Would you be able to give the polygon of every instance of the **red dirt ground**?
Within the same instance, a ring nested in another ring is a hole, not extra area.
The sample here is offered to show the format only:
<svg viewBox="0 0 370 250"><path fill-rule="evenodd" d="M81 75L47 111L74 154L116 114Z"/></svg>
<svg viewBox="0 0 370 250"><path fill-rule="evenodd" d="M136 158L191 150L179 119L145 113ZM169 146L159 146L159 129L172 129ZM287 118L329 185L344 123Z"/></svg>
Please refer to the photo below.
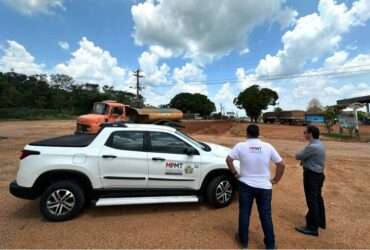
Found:
<svg viewBox="0 0 370 250"><path fill-rule="evenodd" d="M238 205L237 200L225 209L213 209L204 204L187 204L89 208L79 217L71 221L60 223L51 223L44 220L39 214L37 201L30 201L17 199L8 193L8 183L14 179L18 168L18 152L30 141L74 132L74 121L21 121L19 122L0 122L0 138L8 137L0 141L0 248L238 248L233 236L237 227ZM344 142L325 140L328 156L324 194L327 210L328 228L317 238L300 235L294 231L294 226L303 224L306 209L302 184L302 169L294 158L294 153L305 145L302 139L303 127L272 125L261 125L262 139L272 143L282 155L287 165L287 169L283 180L273 189L273 217L277 241L280 248L370 248L370 143ZM231 147L245 138L245 123L196 121L185 123L185 130L198 139L221 144ZM263 237L255 208L254 208L250 229L250 248L263 248Z"/></svg>

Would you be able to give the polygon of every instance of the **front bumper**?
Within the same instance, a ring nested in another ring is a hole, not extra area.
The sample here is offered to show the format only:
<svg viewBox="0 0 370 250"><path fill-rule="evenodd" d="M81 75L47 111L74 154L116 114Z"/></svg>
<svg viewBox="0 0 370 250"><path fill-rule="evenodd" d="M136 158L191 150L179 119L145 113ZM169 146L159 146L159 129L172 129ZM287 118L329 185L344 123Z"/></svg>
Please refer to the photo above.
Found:
<svg viewBox="0 0 370 250"><path fill-rule="evenodd" d="M12 195L19 198L28 199L36 199L39 195L31 186L31 188L19 186L16 182L17 181L14 181L9 184L9 190Z"/></svg>

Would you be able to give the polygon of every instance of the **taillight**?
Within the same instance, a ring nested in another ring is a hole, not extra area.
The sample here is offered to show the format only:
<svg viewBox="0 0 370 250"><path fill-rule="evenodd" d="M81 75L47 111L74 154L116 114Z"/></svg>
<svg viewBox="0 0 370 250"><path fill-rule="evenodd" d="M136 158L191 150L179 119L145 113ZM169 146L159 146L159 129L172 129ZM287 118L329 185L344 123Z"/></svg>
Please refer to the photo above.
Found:
<svg viewBox="0 0 370 250"><path fill-rule="evenodd" d="M27 150L22 150L20 156L20 160L21 160L31 155L38 155L41 153L37 151Z"/></svg>

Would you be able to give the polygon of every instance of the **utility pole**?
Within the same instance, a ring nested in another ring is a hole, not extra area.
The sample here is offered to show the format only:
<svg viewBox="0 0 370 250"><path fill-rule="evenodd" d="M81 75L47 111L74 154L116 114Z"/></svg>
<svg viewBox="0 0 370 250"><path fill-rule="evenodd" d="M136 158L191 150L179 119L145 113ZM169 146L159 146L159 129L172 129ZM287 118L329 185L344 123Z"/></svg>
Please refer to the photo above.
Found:
<svg viewBox="0 0 370 250"><path fill-rule="evenodd" d="M137 77L136 78L136 105L137 107L141 107L143 106L143 102L141 97L140 96L140 92L143 88L140 84L140 78L143 78L144 76L140 74L141 70L139 69L137 69L137 70L133 72L133 76Z"/></svg>
<svg viewBox="0 0 370 250"><path fill-rule="evenodd" d="M223 111L224 108L222 103L220 103L220 113L222 117L223 113L224 109Z"/></svg>

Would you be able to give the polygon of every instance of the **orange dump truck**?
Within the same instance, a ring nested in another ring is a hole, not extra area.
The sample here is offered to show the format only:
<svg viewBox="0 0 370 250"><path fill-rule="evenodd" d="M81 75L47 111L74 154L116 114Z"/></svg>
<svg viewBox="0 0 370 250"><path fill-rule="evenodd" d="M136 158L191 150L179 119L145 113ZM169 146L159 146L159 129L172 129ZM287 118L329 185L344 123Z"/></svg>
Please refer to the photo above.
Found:
<svg viewBox="0 0 370 250"><path fill-rule="evenodd" d="M175 122L179 121L183 118L183 114L180 110L176 109L144 108L134 108L124 104L113 101L95 102L91 113L79 116L77 122L76 133L87 133L92 134L96 133L101 129L100 125L104 123L111 122L119 122L117 121L140 123L153 123L163 121L170 121Z"/></svg>

